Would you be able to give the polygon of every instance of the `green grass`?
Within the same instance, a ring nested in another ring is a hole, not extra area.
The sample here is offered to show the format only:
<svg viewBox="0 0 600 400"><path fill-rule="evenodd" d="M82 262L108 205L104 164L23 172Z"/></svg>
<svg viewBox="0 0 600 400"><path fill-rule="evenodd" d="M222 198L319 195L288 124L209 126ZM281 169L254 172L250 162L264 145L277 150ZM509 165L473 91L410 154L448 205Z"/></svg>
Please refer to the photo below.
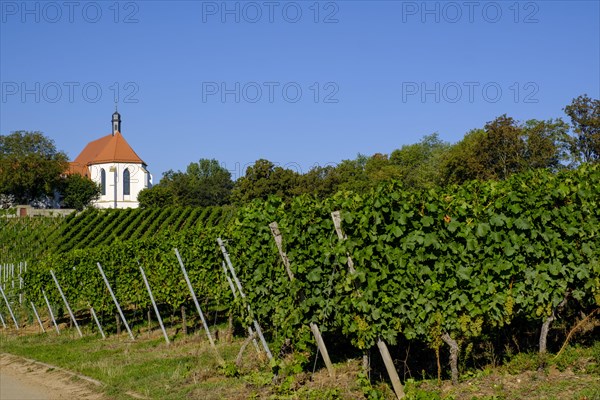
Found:
<svg viewBox="0 0 600 400"><path fill-rule="evenodd" d="M281 376L277 384L272 383L273 375L267 361L259 356L252 345L247 347L241 367L236 369L234 362L244 338L236 339L231 342L217 341L218 350L225 360L227 367L223 368L218 365L213 351L202 332L184 337L179 334L168 347L159 332L153 331L151 337L141 332L135 341L130 341L125 334L103 340L84 329L86 336L78 338L73 330L63 329L60 336L53 333L18 335L14 332L0 331L0 351L56 365L103 382L102 391L111 399L131 399L131 391L151 399L169 400L182 399L325 399L393 399L393 394L386 382L372 382L359 378L360 360L350 360L336 364L336 379L330 379L324 370L312 374L304 372ZM537 371L540 359L537 354L517 354L502 366L465 373L457 387L445 381L439 387L436 381L409 381L406 385L407 400L513 400L527 399L560 400L600 400L600 340L590 347L570 346L558 357L549 354L545 358L545 370Z"/></svg>
<svg viewBox="0 0 600 400"><path fill-rule="evenodd" d="M133 391L147 397L159 399L176 399L187 398L190 392L204 392L203 399L214 399L227 398L236 392L247 393L248 389L244 378L226 377L221 373L213 351L202 337L194 336L175 341L169 347L161 338L131 341L120 338L111 337L105 341L93 336L74 339L64 332L59 336L52 334L47 335L13 336L0 335L0 348L5 352L55 365L97 379L105 384L104 390L113 399L130 399L126 392ZM270 372L267 363L259 360L254 349L248 349L245 355L244 368L266 373ZM229 344L219 344L219 350L227 361L232 362L239 351L239 343L234 342Z"/></svg>

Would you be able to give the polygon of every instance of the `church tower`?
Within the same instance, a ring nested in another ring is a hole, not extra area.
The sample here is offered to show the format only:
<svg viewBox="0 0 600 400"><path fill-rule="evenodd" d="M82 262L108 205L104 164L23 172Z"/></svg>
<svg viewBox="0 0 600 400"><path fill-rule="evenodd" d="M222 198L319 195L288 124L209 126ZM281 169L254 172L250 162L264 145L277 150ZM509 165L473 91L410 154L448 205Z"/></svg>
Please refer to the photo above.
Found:
<svg viewBox="0 0 600 400"><path fill-rule="evenodd" d="M112 116L112 135L114 136L116 132L121 132L121 117L117 110L116 109Z"/></svg>

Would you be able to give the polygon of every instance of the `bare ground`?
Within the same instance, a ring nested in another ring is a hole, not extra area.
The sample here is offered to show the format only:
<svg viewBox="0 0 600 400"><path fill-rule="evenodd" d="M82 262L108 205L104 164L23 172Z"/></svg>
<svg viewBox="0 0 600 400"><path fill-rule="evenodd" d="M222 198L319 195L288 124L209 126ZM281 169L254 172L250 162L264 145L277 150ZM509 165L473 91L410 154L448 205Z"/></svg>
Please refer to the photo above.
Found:
<svg viewBox="0 0 600 400"><path fill-rule="evenodd" d="M35 361L4 353L0 353L0 398L4 399L59 400L70 400L74 399L89 400L101 400L108 399L100 391L101 383L90 378L75 374L57 367Z"/></svg>

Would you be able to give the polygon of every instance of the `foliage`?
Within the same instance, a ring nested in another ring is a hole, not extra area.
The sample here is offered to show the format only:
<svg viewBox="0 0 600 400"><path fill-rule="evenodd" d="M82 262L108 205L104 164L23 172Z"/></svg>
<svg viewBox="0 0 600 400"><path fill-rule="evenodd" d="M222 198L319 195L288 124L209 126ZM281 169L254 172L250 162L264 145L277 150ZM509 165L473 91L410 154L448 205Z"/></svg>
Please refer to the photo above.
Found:
<svg viewBox="0 0 600 400"><path fill-rule="evenodd" d="M392 152L390 158L390 163L399 167L399 179L408 187L423 189L441 185L443 182L442 178L443 174L442 164L444 155L449 149L450 145L440 139L438 134L434 133L423 137L419 143L402 146L402 148Z"/></svg>
<svg viewBox="0 0 600 400"><path fill-rule="evenodd" d="M239 204L245 203L255 199L265 199L270 195L276 195L283 198L288 198L292 196L292 190L297 186L298 174L291 170L280 167L269 161L264 159L256 160L254 165L248 167L244 176L239 178L236 182L232 195L232 199L234 203Z"/></svg>
<svg viewBox="0 0 600 400"><path fill-rule="evenodd" d="M63 195L63 204L65 208L72 208L80 211L89 206L94 201L100 197L101 190L98 184L95 183L91 180L78 174L71 174L66 176L62 182L60 191Z"/></svg>
<svg viewBox="0 0 600 400"><path fill-rule="evenodd" d="M14 196L16 202L20 204L27 204L45 197L51 197L59 186L60 176L68 167L67 156L62 152L57 151L53 141L39 132L16 131L9 135L0 135L0 193Z"/></svg>
<svg viewBox="0 0 600 400"><path fill-rule="evenodd" d="M156 207L164 207L175 203L175 198L174 194L171 189L165 186L161 186L160 184L154 186L150 188L143 189L138 195L137 199L141 208Z"/></svg>
<svg viewBox="0 0 600 400"><path fill-rule="evenodd" d="M228 204L230 195L233 185L230 172L219 164L217 160L201 159L196 163L190 163L185 172L171 170L166 172L158 185L141 192L138 198L141 207L161 207L173 205L180 206L212 206Z"/></svg>
<svg viewBox="0 0 600 400"><path fill-rule="evenodd" d="M600 160L600 100L591 98L586 95L582 95L572 100L570 105L566 106L564 110L566 114L570 117L575 135L572 140L572 152L576 157L578 161L588 162L592 162Z"/></svg>

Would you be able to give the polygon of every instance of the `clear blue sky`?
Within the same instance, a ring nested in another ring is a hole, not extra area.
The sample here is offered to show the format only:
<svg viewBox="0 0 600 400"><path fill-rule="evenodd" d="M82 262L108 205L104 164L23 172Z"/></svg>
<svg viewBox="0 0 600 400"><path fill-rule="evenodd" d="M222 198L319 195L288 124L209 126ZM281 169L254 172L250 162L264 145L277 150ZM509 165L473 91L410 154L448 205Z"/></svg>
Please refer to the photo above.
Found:
<svg viewBox="0 0 600 400"><path fill-rule="evenodd" d="M116 92L123 121L123 135L147 163L156 183L167 169L184 169L188 163L203 158L216 158L236 177L259 157L305 172L314 164L336 163L360 154L386 153L436 131L444 141L456 142L467 132L505 113L519 120L565 117L561 109L580 93L600 98L600 7L598 1L526 1L472 2L348 1L326 2L302 1L213 2L193 1L25 2L1 1L0 24L0 134L19 130L42 131L73 159L88 142L109 133Z"/></svg>

